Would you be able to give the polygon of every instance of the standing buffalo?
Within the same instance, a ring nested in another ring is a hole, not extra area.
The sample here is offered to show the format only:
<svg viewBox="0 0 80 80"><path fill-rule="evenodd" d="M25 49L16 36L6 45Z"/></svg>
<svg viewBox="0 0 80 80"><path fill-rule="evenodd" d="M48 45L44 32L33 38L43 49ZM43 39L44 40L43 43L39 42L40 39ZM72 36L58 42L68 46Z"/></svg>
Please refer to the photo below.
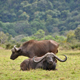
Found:
<svg viewBox="0 0 80 80"><path fill-rule="evenodd" d="M16 48L14 45L14 48L12 50L12 54L10 58L10 59L14 60L15 59L19 56L24 55L22 56L26 56L30 58L31 58L35 56L41 57L42 56L48 52L53 52L55 55L58 51L58 46L60 45L56 42L52 40L43 40L41 41L31 40L26 42L21 46L22 47Z"/></svg>
<svg viewBox="0 0 80 80"><path fill-rule="evenodd" d="M56 68L56 63L55 59L59 60L61 62L65 62L67 60L67 56L63 55L66 57L64 58L66 59L62 60L55 55L55 54L51 52L50 54L49 52L44 55L45 56L39 57L35 57L28 59L24 60L20 65L21 70L24 70L22 71L27 70L41 68L47 70L55 70Z"/></svg>

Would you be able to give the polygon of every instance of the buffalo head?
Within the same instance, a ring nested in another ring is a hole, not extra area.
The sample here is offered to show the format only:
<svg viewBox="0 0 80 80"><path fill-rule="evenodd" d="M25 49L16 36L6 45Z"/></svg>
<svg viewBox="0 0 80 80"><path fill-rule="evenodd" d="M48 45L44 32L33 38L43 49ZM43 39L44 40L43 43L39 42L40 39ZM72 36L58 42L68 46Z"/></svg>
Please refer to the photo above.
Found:
<svg viewBox="0 0 80 80"><path fill-rule="evenodd" d="M60 61L61 62L65 62L67 60L67 56L65 55L64 54L65 58L64 60L63 60L59 58L53 53L51 52L52 53L49 52L43 56L42 57L38 59L34 57L34 59L33 57L34 62L38 63L42 61L43 61L44 67L45 69L49 70L55 70L56 66L56 59ZM45 68L45 67L46 67L47 68Z"/></svg>
<svg viewBox="0 0 80 80"><path fill-rule="evenodd" d="M10 59L14 60L15 59L22 54L19 53L21 53L21 49L17 48L16 47L15 45L14 48L12 48L11 52L12 50L12 54L10 58Z"/></svg>
<svg viewBox="0 0 80 80"><path fill-rule="evenodd" d="M65 62L67 60L67 56L65 55L64 54L65 58L66 59L62 60L55 55L54 53L50 52L49 52L43 56L41 56L43 57L37 60L36 60L35 56L34 58L34 62L39 62L43 60L44 59L46 59L49 64L51 64L54 60L55 62L55 59L59 60L61 62Z"/></svg>

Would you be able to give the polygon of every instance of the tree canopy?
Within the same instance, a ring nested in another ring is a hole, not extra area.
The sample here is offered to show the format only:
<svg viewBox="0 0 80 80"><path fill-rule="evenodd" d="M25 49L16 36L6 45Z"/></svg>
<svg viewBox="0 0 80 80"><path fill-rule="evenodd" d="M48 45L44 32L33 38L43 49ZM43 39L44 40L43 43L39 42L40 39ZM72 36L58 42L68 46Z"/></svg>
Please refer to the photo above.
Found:
<svg viewBox="0 0 80 80"><path fill-rule="evenodd" d="M80 24L80 0L69 0L71 1L65 0L0 0L0 31L3 31L4 33L8 33L13 36L24 34L28 34L29 36L33 34L39 30L39 29L43 29L45 32L45 34L49 34L50 32L52 34L56 32L62 35L63 33L64 35L65 31L72 30L76 29Z"/></svg>

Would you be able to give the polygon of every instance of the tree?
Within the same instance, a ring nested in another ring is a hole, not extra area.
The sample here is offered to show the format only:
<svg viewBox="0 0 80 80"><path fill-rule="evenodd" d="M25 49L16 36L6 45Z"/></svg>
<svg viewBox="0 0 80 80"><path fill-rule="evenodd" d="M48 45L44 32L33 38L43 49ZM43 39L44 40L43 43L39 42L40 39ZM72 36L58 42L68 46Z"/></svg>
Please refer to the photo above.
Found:
<svg viewBox="0 0 80 80"><path fill-rule="evenodd" d="M13 36L17 35L17 34L13 29L9 29L9 34L11 34Z"/></svg>
<svg viewBox="0 0 80 80"><path fill-rule="evenodd" d="M75 30L75 38L79 40L80 40L80 24Z"/></svg>
<svg viewBox="0 0 80 80"><path fill-rule="evenodd" d="M5 34L3 34L5 33L1 31L0 34L0 43L2 44L6 43L6 42L8 38L9 37Z"/></svg>
<svg viewBox="0 0 80 80"><path fill-rule="evenodd" d="M24 35L19 35L14 37L15 39L15 41L20 42L21 39L25 37Z"/></svg>
<svg viewBox="0 0 80 80"><path fill-rule="evenodd" d="M34 35L37 40L40 40L44 38L45 36L45 32L41 29L39 29Z"/></svg>
<svg viewBox="0 0 80 80"><path fill-rule="evenodd" d="M45 35L45 40L51 40L49 39L55 40L53 36L49 35L47 35L46 37Z"/></svg>
<svg viewBox="0 0 80 80"><path fill-rule="evenodd" d="M23 12L19 17L20 20L29 20L29 15L26 14L26 12Z"/></svg>
<svg viewBox="0 0 80 80"><path fill-rule="evenodd" d="M73 42L71 41L75 39L75 34L73 30L70 30L67 35L67 42Z"/></svg>
<svg viewBox="0 0 80 80"><path fill-rule="evenodd" d="M66 40L66 37L62 36L55 36L55 41L60 42L62 42Z"/></svg>
<svg viewBox="0 0 80 80"><path fill-rule="evenodd" d="M28 41L34 39L32 37L28 36L23 38L22 37L21 42L23 42Z"/></svg>
<svg viewBox="0 0 80 80"><path fill-rule="evenodd" d="M35 30L43 29L44 30L45 29L45 25L44 21L36 20L32 21L30 24L32 29L35 28Z"/></svg>

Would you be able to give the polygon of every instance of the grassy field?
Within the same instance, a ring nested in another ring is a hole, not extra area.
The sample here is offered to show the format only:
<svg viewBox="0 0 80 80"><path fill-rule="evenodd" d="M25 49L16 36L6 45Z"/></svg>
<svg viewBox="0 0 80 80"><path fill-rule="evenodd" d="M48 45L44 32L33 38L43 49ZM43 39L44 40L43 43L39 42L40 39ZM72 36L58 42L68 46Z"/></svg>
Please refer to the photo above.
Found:
<svg viewBox="0 0 80 80"><path fill-rule="evenodd" d="M10 60L11 51L9 50L0 49L0 80L80 80L80 51L71 51L73 50L67 51L68 50L64 51L59 51L59 53L57 55L58 57L63 59L62 53L63 54L67 55L68 58L66 62L62 62L64 63L58 61L57 65L57 69L59 70L53 70L49 71L40 69L27 71L20 71L20 63L25 59L27 58L22 56L19 57L15 60Z"/></svg>

